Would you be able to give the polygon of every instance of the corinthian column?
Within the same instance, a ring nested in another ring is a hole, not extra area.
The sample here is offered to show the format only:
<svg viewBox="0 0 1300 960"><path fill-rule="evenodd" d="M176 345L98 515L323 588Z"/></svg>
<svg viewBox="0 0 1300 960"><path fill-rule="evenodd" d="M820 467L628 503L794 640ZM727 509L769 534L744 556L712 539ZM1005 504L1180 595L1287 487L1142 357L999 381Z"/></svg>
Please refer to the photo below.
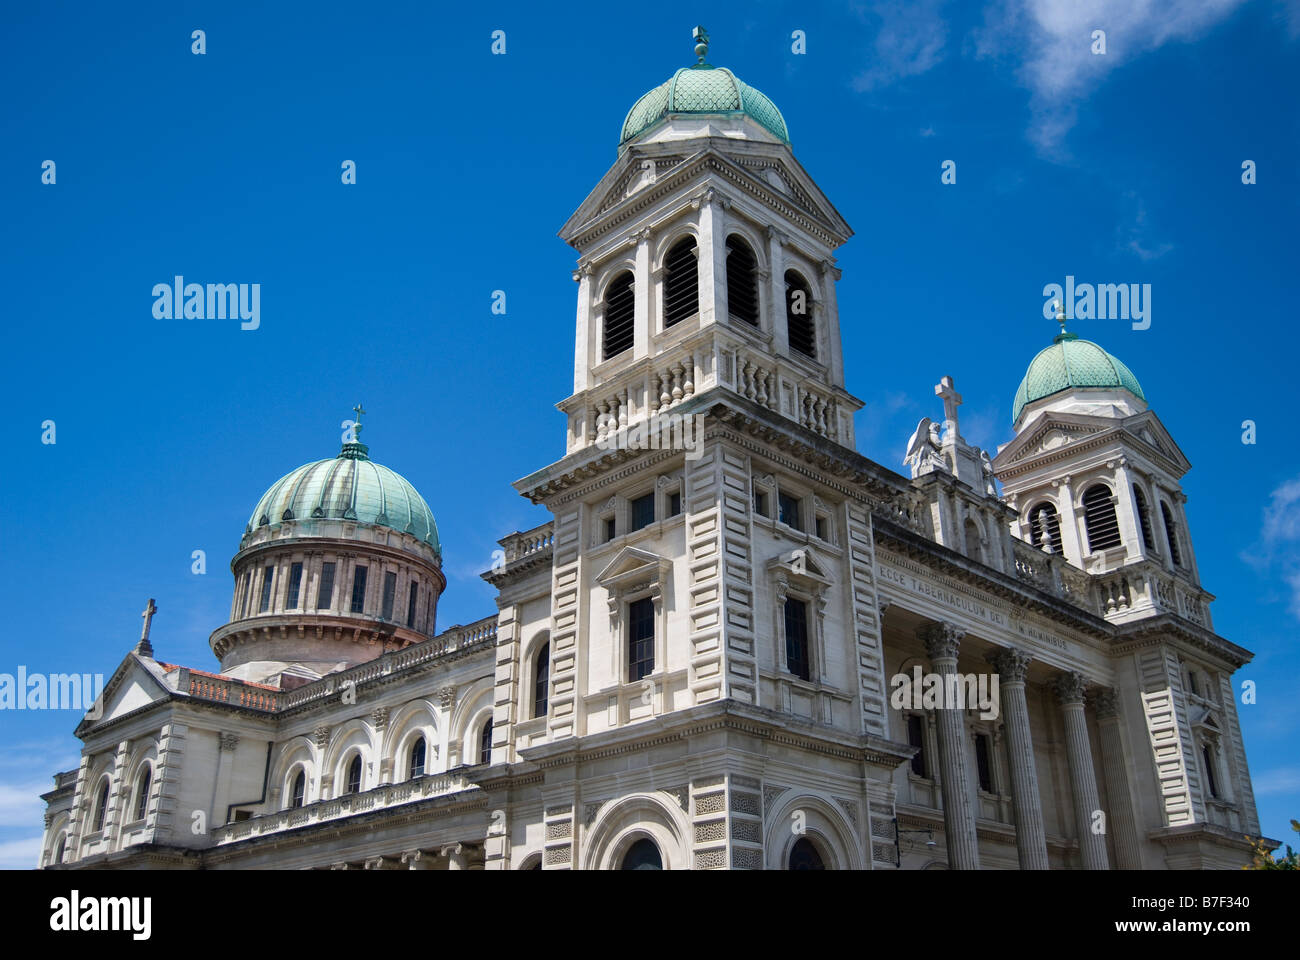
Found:
<svg viewBox="0 0 1300 960"><path fill-rule="evenodd" d="M1100 807L1084 708L1086 680L1080 673L1072 672L1059 675L1056 682L1057 696L1063 708L1069 769L1077 833L1083 869L1102 870L1109 868L1104 834L1093 831L1094 813L1100 811Z"/></svg>
<svg viewBox="0 0 1300 960"><path fill-rule="evenodd" d="M963 705L946 703L946 699L936 710L943 807L949 867L953 869L979 869L979 858L972 789L965 750L966 738ZM947 621L924 625L919 633L935 672L941 677L945 692L950 689L947 677L956 674L958 649L965 632Z"/></svg>
<svg viewBox="0 0 1300 960"><path fill-rule="evenodd" d="M1113 835L1117 869L1141 869L1141 862L1139 841L1127 769L1126 756L1121 736L1121 722L1115 690L1105 689L1095 694L1094 701L1097 714L1104 779L1107 787L1110 811L1109 829Z"/></svg>
<svg viewBox="0 0 1300 960"><path fill-rule="evenodd" d="M1045 870L1049 867L1042 810L1036 770L1026 694L1026 678L1030 657L1021 650L1013 648L989 655L988 660L998 670L1002 716L1005 728L1010 768L1019 865L1022 870Z"/></svg>

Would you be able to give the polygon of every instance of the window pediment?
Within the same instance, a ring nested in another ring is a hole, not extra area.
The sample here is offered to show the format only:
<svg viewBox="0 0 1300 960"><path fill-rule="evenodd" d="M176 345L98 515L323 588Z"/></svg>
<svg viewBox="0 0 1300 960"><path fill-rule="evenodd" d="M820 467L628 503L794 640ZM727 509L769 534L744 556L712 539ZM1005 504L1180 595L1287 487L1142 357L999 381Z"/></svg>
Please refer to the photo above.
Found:
<svg viewBox="0 0 1300 960"><path fill-rule="evenodd" d="M671 561L645 550L634 547L626 547L619 551L601 572L594 578L597 584L613 592L625 592L641 582L660 584L665 580L671 567Z"/></svg>

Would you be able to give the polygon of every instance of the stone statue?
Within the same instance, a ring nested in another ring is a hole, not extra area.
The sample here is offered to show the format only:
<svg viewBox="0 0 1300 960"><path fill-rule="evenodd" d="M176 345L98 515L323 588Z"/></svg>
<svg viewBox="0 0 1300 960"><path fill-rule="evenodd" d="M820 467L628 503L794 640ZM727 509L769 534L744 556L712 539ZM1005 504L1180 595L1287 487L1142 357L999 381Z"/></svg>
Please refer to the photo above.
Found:
<svg viewBox="0 0 1300 960"><path fill-rule="evenodd" d="M903 463L911 468L912 478L937 470L948 470L940 452L941 442L939 427L927 417L923 417L908 442Z"/></svg>
<svg viewBox="0 0 1300 960"><path fill-rule="evenodd" d="M980 456L986 496L996 498L998 495L991 460L987 451L981 449Z"/></svg>

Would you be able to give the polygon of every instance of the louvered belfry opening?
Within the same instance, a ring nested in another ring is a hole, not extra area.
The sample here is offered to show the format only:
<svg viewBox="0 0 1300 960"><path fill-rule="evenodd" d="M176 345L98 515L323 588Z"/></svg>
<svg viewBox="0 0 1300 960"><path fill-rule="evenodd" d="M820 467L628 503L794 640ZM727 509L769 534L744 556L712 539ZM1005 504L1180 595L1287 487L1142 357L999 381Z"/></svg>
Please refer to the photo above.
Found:
<svg viewBox="0 0 1300 960"><path fill-rule="evenodd" d="M729 316L755 326L759 325L759 309L757 285L757 262L750 245L738 236L732 235L727 240L726 278Z"/></svg>
<svg viewBox="0 0 1300 960"><path fill-rule="evenodd" d="M1150 550L1155 549L1149 508L1145 496L1140 488L1134 485L1133 490L1136 503L1143 545Z"/></svg>
<svg viewBox="0 0 1300 960"><path fill-rule="evenodd" d="M1085 491L1083 498L1084 513L1090 552L1119 546L1122 542L1119 530L1118 521L1110 489L1102 484L1096 484Z"/></svg>
<svg viewBox="0 0 1300 960"><path fill-rule="evenodd" d="M1170 551L1171 558L1176 565L1182 566L1181 553L1178 542L1177 527L1167 503L1162 502L1161 507L1163 520Z"/></svg>
<svg viewBox="0 0 1300 960"><path fill-rule="evenodd" d="M631 348L634 341L634 324L635 302L632 273L625 271L614 278L606 288L605 297L604 336L603 359L609 359Z"/></svg>
<svg viewBox="0 0 1300 960"><path fill-rule="evenodd" d="M786 289L786 308L788 341L791 349L811 358L816 359L815 333L811 292L806 282L799 274L793 271L787 271L785 275Z"/></svg>
<svg viewBox="0 0 1300 960"><path fill-rule="evenodd" d="M664 328L670 327L698 313L699 307L698 284L698 268L695 237L688 237L681 240L670 249L665 260L664 295Z"/></svg>
<svg viewBox="0 0 1300 960"><path fill-rule="evenodd" d="M1029 515L1030 537L1031 544L1041 549L1046 545L1053 554L1061 555L1062 551L1059 518L1053 505L1049 503L1041 503L1033 508Z"/></svg>

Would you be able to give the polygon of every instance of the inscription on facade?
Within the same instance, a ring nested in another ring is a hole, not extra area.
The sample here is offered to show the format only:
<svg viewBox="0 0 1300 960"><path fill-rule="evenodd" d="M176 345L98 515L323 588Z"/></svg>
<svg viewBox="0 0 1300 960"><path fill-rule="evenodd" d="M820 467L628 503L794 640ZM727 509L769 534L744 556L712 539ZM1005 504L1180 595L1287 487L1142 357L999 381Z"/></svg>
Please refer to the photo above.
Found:
<svg viewBox="0 0 1300 960"><path fill-rule="evenodd" d="M880 560L878 564L879 577L883 582L891 584L953 610L961 611L974 618L1024 638L1065 651L1069 651L1069 646L1065 640L1028 622L1024 618L1010 614L957 591L937 581L918 576L913 573Z"/></svg>

